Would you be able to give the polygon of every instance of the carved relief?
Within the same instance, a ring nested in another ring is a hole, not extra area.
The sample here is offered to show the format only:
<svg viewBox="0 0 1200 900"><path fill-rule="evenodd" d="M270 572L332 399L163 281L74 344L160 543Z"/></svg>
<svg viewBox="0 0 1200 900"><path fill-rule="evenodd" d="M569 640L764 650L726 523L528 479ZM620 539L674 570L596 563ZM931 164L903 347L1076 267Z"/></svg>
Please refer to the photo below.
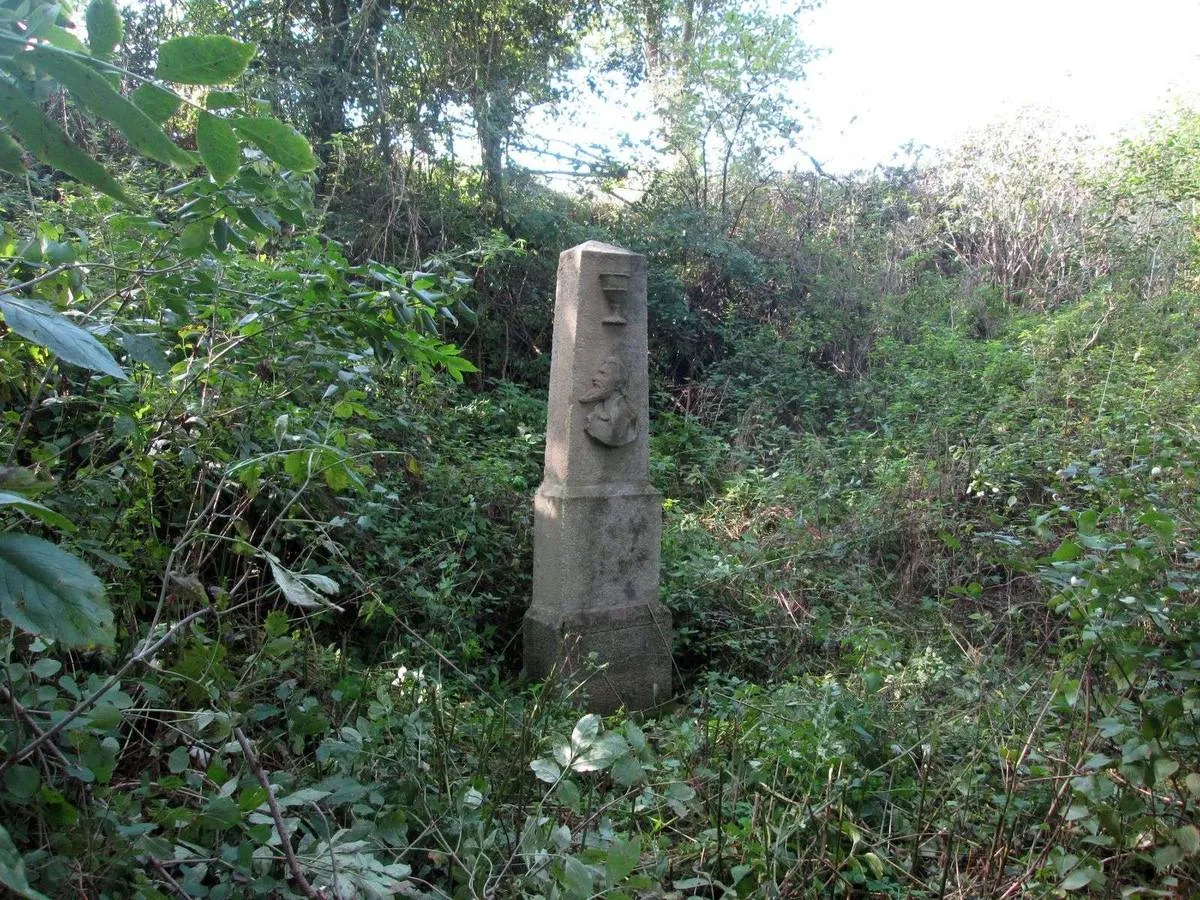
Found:
<svg viewBox="0 0 1200 900"><path fill-rule="evenodd" d="M601 320L604 325L627 325L626 310L629 299L631 277L628 273L614 272L599 274L602 291L607 303L608 308L607 315Z"/></svg>
<svg viewBox="0 0 1200 900"><path fill-rule="evenodd" d="M636 411L626 396L629 380L629 370L617 356L610 356L604 360L592 377L590 387L579 399L579 403L591 406L587 414L585 430L594 440L611 447L620 447L630 443L637 437L639 425Z"/></svg>

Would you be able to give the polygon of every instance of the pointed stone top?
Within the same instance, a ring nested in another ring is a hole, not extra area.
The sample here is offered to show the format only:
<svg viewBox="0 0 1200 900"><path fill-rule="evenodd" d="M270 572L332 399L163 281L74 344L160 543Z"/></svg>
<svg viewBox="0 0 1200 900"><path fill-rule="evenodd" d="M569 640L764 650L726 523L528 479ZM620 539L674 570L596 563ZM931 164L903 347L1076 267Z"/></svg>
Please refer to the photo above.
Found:
<svg viewBox="0 0 1200 900"><path fill-rule="evenodd" d="M614 254L636 255L632 251L618 246L595 240L589 240L566 251L564 251L569 253L578 251L583 252L600 252Z"/></svg>

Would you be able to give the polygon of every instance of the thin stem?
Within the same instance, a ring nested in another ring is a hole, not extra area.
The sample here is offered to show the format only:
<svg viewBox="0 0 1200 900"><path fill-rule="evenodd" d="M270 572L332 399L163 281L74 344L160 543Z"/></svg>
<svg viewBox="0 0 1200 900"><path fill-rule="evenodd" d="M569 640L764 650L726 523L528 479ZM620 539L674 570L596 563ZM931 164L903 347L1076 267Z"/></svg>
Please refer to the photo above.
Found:
<svg viewBox="0 0 1200 900"><path fill-rule="evenodd" d="M52 728L42 733L0 765L0 775L29 756L48 741L55 737L68 725L92 707L109 691L114 688L129 670L136 664L152 657L160 649L173 639L176 634L195 620L216 608L209 606L196 611L181 620L173 626L157 641L135 652L98 690L82 701Z"/></svg>
<svg viewBox="0 0 1200 900"><path fill-rule="evenodd" d="M311 885L305 876L291 844L290 836L272 787L249 741L240 727L235 727L233 733L242 750L252 772L267 795L267 802L296 888L305 896L314 900L322 900L321 896Z"/></svg>

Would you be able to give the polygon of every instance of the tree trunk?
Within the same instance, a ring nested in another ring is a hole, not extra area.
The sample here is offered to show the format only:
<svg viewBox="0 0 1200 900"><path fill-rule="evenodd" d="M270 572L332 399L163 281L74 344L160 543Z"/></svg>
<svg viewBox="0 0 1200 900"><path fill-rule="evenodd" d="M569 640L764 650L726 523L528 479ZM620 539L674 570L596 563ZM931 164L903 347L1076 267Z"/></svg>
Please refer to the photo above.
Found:
<svg viewBox="0 0 1200 900"><path fill-rule="evenodd" d="M484 193L491 206L496 222L505 229L503 172L504 162L504 147L511 124L511 115L508 111L510 105L499 90L486 89L475 104L476 127L481 149Z"/></svg>

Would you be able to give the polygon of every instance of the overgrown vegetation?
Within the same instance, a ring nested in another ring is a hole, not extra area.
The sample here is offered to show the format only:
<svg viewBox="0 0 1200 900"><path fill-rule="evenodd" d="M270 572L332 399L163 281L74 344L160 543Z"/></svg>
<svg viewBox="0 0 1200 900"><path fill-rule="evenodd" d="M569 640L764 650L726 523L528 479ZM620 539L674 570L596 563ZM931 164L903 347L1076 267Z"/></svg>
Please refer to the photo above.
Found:
<svg viewBox="0 0 1200 900"><path fill-rule="evenodd" d="M1197 544L1200 113L1180 109L1113 151L1037 139L1044 126L1019 122L929 166L837 177L772 171L767 150L789 140L777 87L800 73L810 51L763 7L630 3L609 9L508 3L479 18L470 9L331 2L294 21L273 4L147 6L122 18L109 0L88 4L86 41L64 5L0 1L0 196L0 417L0 641L0 884L21 897L417 897L1190 896L1200 891ZM594 236L635 248L650 260L654 480L665 496L662 595L676 619L677 702L650 716L583 716L558 683L521 683L518 632L530 589L530 497L540 477L555 259L559 250ZM638 200L555 194L503 160L529 109L552 100L588 26L614 36L606 64L651 80L672 164L641 176ZM464 114L485 149L478 172L453 157L453 117Z"/></svg>

